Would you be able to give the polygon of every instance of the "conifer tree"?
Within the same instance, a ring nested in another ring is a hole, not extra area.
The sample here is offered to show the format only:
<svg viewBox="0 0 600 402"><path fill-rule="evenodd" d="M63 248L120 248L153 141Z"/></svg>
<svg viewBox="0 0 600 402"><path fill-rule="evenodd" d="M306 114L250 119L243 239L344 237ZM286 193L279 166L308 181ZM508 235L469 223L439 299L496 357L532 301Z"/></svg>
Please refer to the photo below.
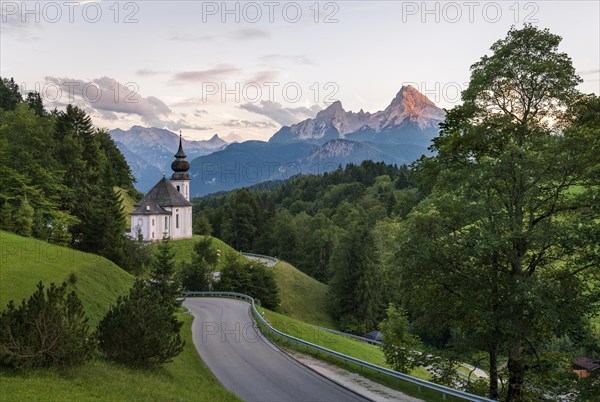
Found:
<svg viewBox="0 0 600 402"><path fill-rule="evenodd" d="M17 210L13 219L15 233L24 236L31 236L34 220L33 220L35 211L27 199L28 198L22 198L19 206Z"/></svg>
<svg viewBox="0 0 600 402"><path fill-rule="evenodd" d="M92 357L95 347L95 341L89 330L88 321L80 301L74 291L67 294L67 284L63 283L60 287L53 284L44 292L44 286L40 281L36 291L27 301L23 300L17 307L12 300L8 303L7 309L0 314L0 362L19 369L56 366L71 366L81 364L88 360Z"/></svg>
<svg viewBox="0 0 600 402"><path fill-rule="evenodd" d="M99 348L111 359L133 366L150 367L159 366L170 361L183 351L184 342L181 338L180 331L182 324L175 316L172 304L165 303L159 288L142 280L137 280L131 290L128 296L118 298L116 304L112 306L97 328L97 334L99 341Z"/></svg>
<svg viewBox="0 0 600 402"><path fill-rule="evenodd" d="M194 253L191 262L183 264L180 275L182 288L188 291L207 291L211 289L213 274L217 264L219 257L218 253L213 246L211 238L207 237L199 241L194 246Z"/></svg>
<svg viewBox="0 0 600 402"><path fill-rule="evenodd" d="M176 269L175 260L175 254L172 249L172 245L169 239L165 237L158 245L154 254L154 258L151 267L150 277L152 286L158 290L164 302L173 306L173 308L181 304L176 300L179 292L179 284L175 278Z"/></svg>

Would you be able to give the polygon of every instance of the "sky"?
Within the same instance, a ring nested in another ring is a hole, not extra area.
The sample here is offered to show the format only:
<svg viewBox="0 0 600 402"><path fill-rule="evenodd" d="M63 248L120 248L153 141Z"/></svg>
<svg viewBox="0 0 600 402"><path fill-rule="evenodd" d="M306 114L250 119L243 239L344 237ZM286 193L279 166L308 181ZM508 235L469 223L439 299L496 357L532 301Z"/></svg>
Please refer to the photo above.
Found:
<svg viewBox="0 0 600 402"><path fill-rule="evenodd" d="M98 127L127 129L134 125L180 130L187 139L207 139L216 134L229 141L266 140L280 128L315 116L318 111L338 99L346 110L375 112L386 107L403 85L412 85L441 107L449 109L460 103L460 93L468 84L470 66L487 53L494 42L505 37L511 27L531 23L561 36L563 40L559 49L569 54L578 73L584 81L579 88L583 92L600 94L600 1L295 1L248 1L238 2L206 1L1 1L0 30L0 77L13 77L24 93L33 90L40 92L47 108L63 109L69 102L84 108Z"/></svg>

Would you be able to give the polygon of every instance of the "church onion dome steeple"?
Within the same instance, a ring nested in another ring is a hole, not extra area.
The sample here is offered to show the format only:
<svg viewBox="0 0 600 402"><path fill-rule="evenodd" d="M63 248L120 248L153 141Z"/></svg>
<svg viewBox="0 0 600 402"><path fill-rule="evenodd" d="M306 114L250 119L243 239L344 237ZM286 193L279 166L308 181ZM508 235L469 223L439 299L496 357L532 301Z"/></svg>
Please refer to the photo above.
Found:
<svg viewBox="0 0 600 402"><path fill-rule="evenodd" d="M182 142L182 136L180 131L180 138L178 152L174 155L176 159L172 162L171 167L174 172L172 176L172 180L189 180L189 174L187 173L190 167L189 161L185 161L186 155L183 149Z"/></svg>

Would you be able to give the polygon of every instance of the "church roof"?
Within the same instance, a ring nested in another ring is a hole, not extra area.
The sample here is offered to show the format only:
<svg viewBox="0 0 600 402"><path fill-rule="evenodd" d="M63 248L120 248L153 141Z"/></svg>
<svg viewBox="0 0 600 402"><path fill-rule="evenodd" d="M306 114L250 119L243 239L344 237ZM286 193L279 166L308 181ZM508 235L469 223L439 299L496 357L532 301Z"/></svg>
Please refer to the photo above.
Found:
<svg viewBox="0 0 600 402"><path fill-rule="evenodd" d="M135 204L136 208L131 214L134 215L172 214L163 208L167 207L178 207L191 206L192 204L181 194L177 190L170 181L163 177L146 195L142 200Z"/></svg>

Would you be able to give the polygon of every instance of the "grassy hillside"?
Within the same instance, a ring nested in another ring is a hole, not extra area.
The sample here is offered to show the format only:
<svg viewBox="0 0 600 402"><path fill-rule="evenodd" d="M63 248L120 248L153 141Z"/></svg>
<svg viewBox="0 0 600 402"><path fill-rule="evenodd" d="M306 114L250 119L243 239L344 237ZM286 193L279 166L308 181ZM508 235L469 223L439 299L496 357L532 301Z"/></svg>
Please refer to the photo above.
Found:
<svg viewBox="0 0 600 402"><path fill-rule="evenodd" d="M278 312L310 324L333 328L333 321L327 309L327 285L321 283L300 271L289 263L281 261L273 267L280 291L281 301ZM196 235L191 239L176 240L172 242L178 264L185 261L190 261L194 244L205 236ZM231 254L236 255L236 251L218 238L211 237L214 245L221 253L221 259L216 269L220 270L225 259L224 256Z"/></svg>
<svg viewBox="0 0 600 402"><path fill-rule="evenodd" d="M234 401L238 399L221 386L198 356L191 339L191 316L182 313L180 317L185 323L181 332L186 344L183 352L163 368L150 370L132 369L106 360L100 357L85 365L69 371L50 369L22 373L0 366L0 400L43 400L86 401L108 400L113 401L187 401L191 400ZM111 262L99 256L88 254L0 231L0 310L11 299L19 301L32 293L40 280L47 284L51 282L62 283L73 272L78 280L74 286L85 307L93 327L99 321L118 296L127 293L134 280L130 275Z"/></svg>
<svg viewBox="0 0 600 402"><path fill-rule="evenodd" d="M194 244L207 236L194 235L192 239L184 239L172 241L173 249L176 255L176 263L180 264L183 262L190 262L192 257ZM220 251L221 258L217 268L218 272L220 270L227 255L238 255L238 253L231 247L219 239L209 236L212 240L213 247ZM157 242L153 245L156 246Z"/></svg>
<svg viewBox="0 0 600 402"><path fill-rule="evenodd" d="M114 191L120 196L122 197L122 202L125 214L127 215L127 218L129 218L128 215L130 213L135 209L134 204L136 203L134 199L125 191L122 188L118 187L114 187Z"/></svg>
<svg viewBox="0 0 600 402"><path fill-rule="evenodd" d="M281 301L278 312L301 321L312 324L330 328L334 327L333 321L328 310L327 293L328 289L327 285L319 282L315 279L305 274L286 262L281 261L273 267L275 273L277 282L280 289Z"/></svg>
<svg viewBox="0 0 600 402"><path fill-rule="evenodd" d="M0 367L0 383L1 395L0 400L25 401L59 400L66 401L239 401L236 397L221 386L198 356L191 339L191 328L192 316L183 313L181 317L185 322L181 333L186 343L182 353L162 368L153 370L133 369L101 359L97 359L91 363L67 372L52 370L38 370L27 373L19 373Z"/></svg>
<svg viewBox="0 0 600 402"><path fill-rule="evenodd" d="M133 283L134 278L110 261L102 257L50 244L36 239L22 237L11 233L0 231L0 309L4 309L9 300L14 300L18 303L24 298L28 298L35 290L37 283L41 281L48 285L52 282L59 284L67 280L72 273L78 279L72 287L76 289L93 326L97 323L119 295L126 294Z"/></svg>

